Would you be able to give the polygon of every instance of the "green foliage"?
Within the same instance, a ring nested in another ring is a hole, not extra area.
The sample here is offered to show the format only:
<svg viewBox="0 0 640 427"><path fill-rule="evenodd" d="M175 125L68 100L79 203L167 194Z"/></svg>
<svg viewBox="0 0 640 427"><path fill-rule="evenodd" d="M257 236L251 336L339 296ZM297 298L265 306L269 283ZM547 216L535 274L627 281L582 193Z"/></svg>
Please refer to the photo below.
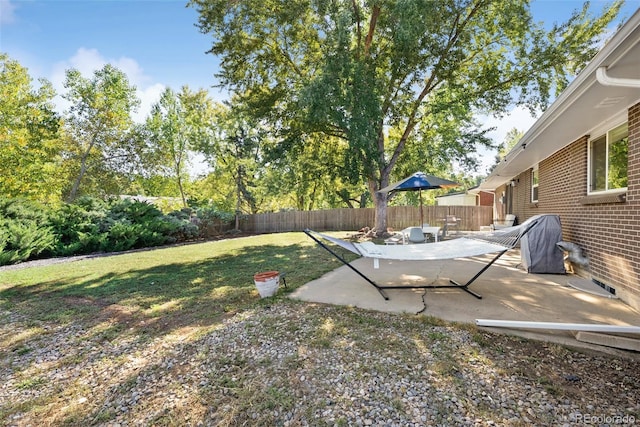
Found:
<svg viewBox="0 0 640 427"><path fill-rule="evenodd" d="M40 256L64 256L102 252L115 252L138 248L150 247L196 239L200 234L200 229L191 219L190 209L178 211L165 215L155 206L145 202L127 199L102 200L94 198L80 197L74 203L64 204L55 210L32 201L20 199L0 199L0 265L25 261ZM230 221L232 216L217 212L217 217ZM209 212L209 217L215 216Z"/></svg>
<svg viewBox="0 0 640 427"><path fill-rule="evenodd" d="M53 217L52 221L56 237L56 244L55 253L64 256L78 254L85 254L100 251L103 234L108 230L102 226L107 215L108 204L104 201L96 198L82 197L71 203L62 205Z"/></svg>
<svg viewBox="0 0 640 427"><path fill-rule="evenodd" d="M185 208L187 205L184 182L188 180L187 167L191 151L194 147L209 146L210 132L209 127L212 111L212 103L205 90L193 92L185 85L180 93L176 93L170 88L166 88L158 102L154 104L145 125L149 135L149 139L156 167L164 176L173 178L177 186Z"/></svg>
<svg viewBox="0 0 640 427"><path fill-rule="evenodd" d="M203 206L197 209L197 219L201 237L207 237L213 235L219 234L224 231L222 226L234 220L234 214L220 210L216 207L211 205Z"/></svg>
<svg viewBox="0 0 640 427"><path fill-rule="evenodd" d="M178 242L191 240L201 236L201 230L198 224L192 220L191 210L187 208L179 211L173 211L164 217L164 225L170 232L170 242Z"/></svg>
<svg viewBox="0 0 640 427"><path fill-rule="evenodd" d="M55 92L48 81L41 79L36 90L27 69L0 52L0 195L8 197L25 197L30 199L54 202L60 200L65 177L60 154L64 142L59 133L60 121L53 108L53 99Z"/></svg>
<svg viewBox="0 0 640 427"><path fill-rule="evenodd" d="M220 198L227 199L224 203L230 209L238 212L257 213L265 195L259 189L262 176L267 173L264 160L264 145L269 133L259 122L251 120L244 110L229 108L222 104L216 104L213 111L215 127L211 138L199 144L199 148L214 169L215 179L215 192L220 194L215 203L221 203ZM220 185L221 181L227 184Z"/></svg>
<svg viewBox="0 0 640 427"><path fill-rule="evenodd" d="M533 21L528 1L455 0L443 2L420 0L386 0L371 2L354 1L254 0L231 2L224 0L190 0L200 15L199 30L212 36L213 44L210 52L220 59L219 81L238 96L233 102L245 107L256 123L269 123L276 130L285 150L290 151L294 145L304 146L308 141L307 135L322 134L330 144L336 137L347 143L348 150L332 152L332 160L341 167L340 174L351 184L366 184L376 204L376 229L386 230L386 199L376 191L387 185L405 152L413 159L428 159L439 170L446 170L454 162L473 168L478 164L471 157L478 147L490 144L483 129L471 119L478 112L498 115L519 104L534 110L542 109L594 55L595 42L620 9L620 1L606 7L600 16L591 16L588 3L566 21L547 30L542 23Z"/></svg>
<svg viewBox="0 0 640 427"><path fill-rule="evenodd" d="M39 255L48 253L53 249L55 236L52 228L49 224L49 210L44 206L36 202L24 199L14 199L0 198L0 265L20 262Z"/></svg>
<svg viewBox="0 0 640 427"><path fill-rule="evenodd" d="M516 145L524 135L524 131L519 130L516 128L512 128L505 136L503 143L498 147L498 151L496 155L494 164L490 168L491 172L507 155Z"/></svg>
<svg viewBox="0 0 640 427"><path fill-rule="evenodd" d="M96 71L91 79L84 78L78 70L72 69L66 71L65 87L68 91L62 96L72 104L65 114L65 130L68 137L68 150L66 157L75 177L67 199L72 202L79 194L83 194L81 185L86 175L105 181L109 180L112 188L120 186L115 178L122 172L130 172L133 165L137 165L145 149L145 133L142 127L134 125L130 114L136 110L140 102L136 97L135 86L130 85L126 75L120 70L107 63L102 69Z"/></svg>

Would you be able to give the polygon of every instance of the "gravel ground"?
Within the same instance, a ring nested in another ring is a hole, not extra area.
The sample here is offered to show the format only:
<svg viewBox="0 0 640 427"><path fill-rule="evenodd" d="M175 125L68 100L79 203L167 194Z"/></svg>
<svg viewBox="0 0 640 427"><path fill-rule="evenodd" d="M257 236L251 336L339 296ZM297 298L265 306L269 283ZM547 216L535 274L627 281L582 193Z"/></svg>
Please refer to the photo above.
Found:
<svg viewBox="0 0 640 427"><path fill-rule="evenodd" d="M575 352L561 346L484 332L473 327L456 326L421 316L398 315L275 299L234 315L214 327L165 328L164 333L150 333L123 306L106 305L92 322L57 324L31 321L10 311L0 312L0 423L6 426L87 425L114 426L152 425L377 426L427 426L632 425L640 422L640 367L637 359Z"/></svg>

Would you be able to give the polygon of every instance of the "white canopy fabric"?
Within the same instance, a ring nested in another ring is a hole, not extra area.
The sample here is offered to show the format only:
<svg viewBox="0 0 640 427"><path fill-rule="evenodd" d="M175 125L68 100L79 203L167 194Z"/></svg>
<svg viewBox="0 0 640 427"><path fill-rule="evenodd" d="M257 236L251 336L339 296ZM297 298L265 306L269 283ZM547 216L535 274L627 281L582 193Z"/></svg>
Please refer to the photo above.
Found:
<svg viewBox="0 0 640 427"><path fill-rule="evenodd" d="M470 285L500 257L506 252L517 244L521 237L537 224L540 215L529 219L519 226L481 235L477 235L472 238L467 237L427 244L407 245L376 245L372 242L354 243L312 231L308 229L304 231L308 236L377 289L380 294L388 301L389 297L384 293L384 289L419 288L425 289L434 288L454 288L462 290L481 300L482 296L469 289ZM433 283L405 286L381 286L377 284L352 265L343 257L321 242L318 238L319 237L363 257L374 258L374 269L379 267L379 259L402 260L414 260L418 261L451 259L478 256L498 252L472 279L462 284L450 278L450 285L433 284Z"/></svg>
<svg viewBox="0 0 640 427"><path fill-rule="evenodd" d="M393 260L414 260L419 261L438 260L469 257L477 256L495 252L503 251L508 248L499 244L462 237L457 239L426 244L402 245L376 245L370 242L357 243L353 244L361 255L365 257Z"/></svg>
<svg viewBox="0 0 640 427"><path fill-rule="evenodd" d="M439 260L470 257L503 251L514 246L523 230L523 225L508 228L494 232L475 236L471 238L466 237L426 244L394 245L377 245L371 242L354 243L320 233L313 232L324 239L356 254L367 258L397 260L414 260L418 261Z"/></svg>

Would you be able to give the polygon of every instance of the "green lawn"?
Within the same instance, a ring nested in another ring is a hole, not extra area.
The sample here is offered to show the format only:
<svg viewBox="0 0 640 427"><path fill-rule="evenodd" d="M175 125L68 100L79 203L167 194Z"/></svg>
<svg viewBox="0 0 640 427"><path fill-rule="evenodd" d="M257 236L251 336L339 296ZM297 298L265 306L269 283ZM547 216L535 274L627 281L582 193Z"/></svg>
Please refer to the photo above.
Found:
<svg viewBox="0 0 640 427"><path fill-rule="evenodd" d="M11 271L0 272L0 308L13 310L35 321L67 322L73 319L90 318L105 307L116 304L135 318L162 318L164 327L154 332L167 333L167 329L191 325L211 325L219 322L225 314L236 312L254 304L262 303L253 281L253 274L267 270L286 272L287 290L281 287L278 295L283 295L301 285L339 266L339 262L302 233L283 233L246 237L144 251Z"/></svg>
<svg viewBox="0 0 640 427"><path fill-rule="evenodd" d="M0 390L0 426L13 424L11 418L37 420L39 425L77 425L98 424L113 417L113 413L92 405L78 405L88 393L106 400L114 396L111 387L122 388L122 378L129 375L127 369L115 370L112 378L97 388L88 389L86 383L91 381L93 368L104 373L105 366L118 366L146 351L156 356L175 344L192 342L221 327L223 321L247 310L265 308L282 300L290 291L342 265L304 234L299 232L252 236L148 250L0 272L0 371L10 375L8 390L23 395L4 401ZM281 286L275 297L261 299L253 280L253 274L268 270L286 272L287 289ZM82 374L83 380L54 380L58 369L90 369ZM42 362L51 356L56 362ZM65 402L77 402L70 406Z"/></svg>

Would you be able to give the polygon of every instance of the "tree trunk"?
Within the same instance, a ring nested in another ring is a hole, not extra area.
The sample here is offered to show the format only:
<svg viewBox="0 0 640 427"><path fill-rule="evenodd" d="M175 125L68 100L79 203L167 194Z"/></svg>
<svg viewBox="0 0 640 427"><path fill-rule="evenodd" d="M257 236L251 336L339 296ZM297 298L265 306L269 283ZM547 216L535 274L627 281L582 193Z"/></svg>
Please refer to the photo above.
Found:
<svg viewBox="0 0 640 427"><path fill-rule="evenodd" d="M67 200L67 202L72 202L75 200L80 183L86 171L86 165L83 161L80 172L73 185Z"/></svg>
<svg viewBox="0 0 640 427"><path fill-rule="evenodd" d="M376 236L382 236L387 230L387 194L383 193L375 192L375 222Z"/></svg>
<svg viewBox="0 0 640 427"><path fill-rule="evenodd" d="M241 197L242 193L241 186L241 179L242 169L240 165L237 166L236 183L236 198L235 221L235 230L239 230L240 219Z"/></svg>
<svg viewBox="0 0 640 427"><path fill-rule="evenodd" d="M82 179L87 170L87 160L90 152L94 144L92 142L88 148L83 154L81 160L81 168L78 176L75 180L67 200L67 202L73 202L75 199Z"/></svg>
<svg viewBox="0 0 640 427"><path fill-rule="evenodd" d="M182 181L181 176L178 174L177 182L181 196L183 204L183 205L186 209L188 206L185 194L184 193Z"/></svg>
<svg viewBox="0 0 640 427"><path fill-rule="evenodd" d="M387 169L384 169L380 171L381 177L379 185L377 181L369 179L368 186L375 205L375 224L376 236L380 237L387 232L387 202L388 194L378 192L378 190L387 186L389 182L389 173Z"/></svg>

